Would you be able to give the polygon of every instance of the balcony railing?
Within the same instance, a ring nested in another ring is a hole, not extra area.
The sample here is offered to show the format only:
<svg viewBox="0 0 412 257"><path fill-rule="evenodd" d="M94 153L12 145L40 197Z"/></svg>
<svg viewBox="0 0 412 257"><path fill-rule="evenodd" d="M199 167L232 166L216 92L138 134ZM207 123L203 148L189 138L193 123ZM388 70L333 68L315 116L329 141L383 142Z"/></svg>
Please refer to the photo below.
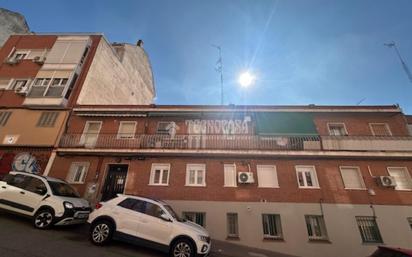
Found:
<svg viewBox="0 0 412 257"><path fill-rule="evenodd" d="M128 135L106 134L66 134L61 137L60 147L67 148L83 148L106 149L198 149L221 150L320 150L320 138L317 136L268 136L246 135L176 135L172 137L168 135L146 135L148 134L130 136Z"/></svg>
<svg viewBox="0 0 412 257"><path fill-rule="evenodd" d="M402 136L403 137L387 136L322 136L322 146L324 150L331 150L364 151L412 151L412 137Z"/></svg>

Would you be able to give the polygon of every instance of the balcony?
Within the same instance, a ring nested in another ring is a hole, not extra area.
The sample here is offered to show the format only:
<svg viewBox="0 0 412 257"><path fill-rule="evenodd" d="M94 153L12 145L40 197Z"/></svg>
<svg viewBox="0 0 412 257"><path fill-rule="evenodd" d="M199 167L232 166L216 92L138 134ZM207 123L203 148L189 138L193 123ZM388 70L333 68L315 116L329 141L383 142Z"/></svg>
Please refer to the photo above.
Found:
<svg viewBox="0 0 412 257"><path fill-rule="evenodd" d="M412 151L412 137L405 137L383 136L321 136L323 150L329 150L352 151Z"/></svg>
<svg viewBox="0 0 412 257"><path fill-rule="evenodd" d="M267 151L274 150L288 150L292 151L301 150L320 150L320 138L317 136L268 136L246 135L177 135L172 138L168 135L136 135L133 137L125 135L109 134L66 134L61 137L60 147L65 148L113 149L196 149L219 150L263 150Z"/></svg>

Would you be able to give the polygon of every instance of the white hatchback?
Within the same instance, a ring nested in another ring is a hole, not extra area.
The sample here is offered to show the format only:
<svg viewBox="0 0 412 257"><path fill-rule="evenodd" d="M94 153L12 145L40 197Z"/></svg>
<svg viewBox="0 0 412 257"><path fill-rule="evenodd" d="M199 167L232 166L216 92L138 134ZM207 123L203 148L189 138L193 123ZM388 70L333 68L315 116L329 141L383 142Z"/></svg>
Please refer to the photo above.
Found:
<svg viewBox="0 0 412 257"><path fill-rule="evenodd" d="M0 208L9 211L29 216L33 218L33 224L36 228L43 229L49 228L52 225L64 225L84 223L86 222L91 210L90 206L87 200L80 198L76 191L66 182L62 180L54 178L42 176L24 172L10 172L0 182Z"/></svg>
<svg viewBox="0 0 412 257"><path fill-rule="evenodd" d="M108 242L113 238L140 244L167 252L174 257L183 257L206 256L209 254L211 247L211 242L209 234L204 228L194 223L180 219L170 206L165 202L148 198L128 195L118 195L117 197L106 202L100 203L96 205L96 209L91 213L88 221L91 225L90 232L90 238L93 243L97 245L102 245Z"/></svg>

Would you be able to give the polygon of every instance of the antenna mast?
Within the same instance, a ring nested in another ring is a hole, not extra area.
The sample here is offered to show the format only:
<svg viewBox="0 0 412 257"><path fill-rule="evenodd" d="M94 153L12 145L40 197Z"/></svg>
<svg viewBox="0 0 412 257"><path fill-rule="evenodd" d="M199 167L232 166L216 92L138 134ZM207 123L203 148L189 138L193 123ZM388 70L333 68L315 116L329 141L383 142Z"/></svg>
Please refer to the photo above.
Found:
<svg viewBox="0 0 412 257"><path fill-rule="evenodd" d="M215 70L220 73L221 91L221 105L225 104L224 103L224 99L223 80L223 67L221 51L221 47L217 45L213 45L212 43L212 47L216 48L218 50L219 54L219 58L217 62L216 61L216 66Z"/></svg>
<svg viewBox="0 0 412 257"><path fill-rule="evenodd" d="M412 74L407 65L400 54L400 53L397 47L395 42L393 41L389 43L385 43L384 45L390 48L394 48L397 55L407 76L408 76L409 81L412 83Z"/></svg>

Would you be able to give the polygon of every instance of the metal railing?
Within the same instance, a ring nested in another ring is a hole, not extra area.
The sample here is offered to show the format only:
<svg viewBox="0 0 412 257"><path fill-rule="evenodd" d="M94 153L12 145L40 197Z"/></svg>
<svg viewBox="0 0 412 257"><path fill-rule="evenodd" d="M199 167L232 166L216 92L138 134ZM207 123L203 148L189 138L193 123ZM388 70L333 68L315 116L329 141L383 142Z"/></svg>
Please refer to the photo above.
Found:
<svg viewBox="0 0 412 257"><path fill-rule="evenodd" d="M61 137L60 147L67 148L124 149L197 149L224 150L320 150L320 137L316 136L269 136L247 135L176 135L173 137L166 135L152 134L154 135L143 134L139 135L121 134L66 134Z"/></svg>

